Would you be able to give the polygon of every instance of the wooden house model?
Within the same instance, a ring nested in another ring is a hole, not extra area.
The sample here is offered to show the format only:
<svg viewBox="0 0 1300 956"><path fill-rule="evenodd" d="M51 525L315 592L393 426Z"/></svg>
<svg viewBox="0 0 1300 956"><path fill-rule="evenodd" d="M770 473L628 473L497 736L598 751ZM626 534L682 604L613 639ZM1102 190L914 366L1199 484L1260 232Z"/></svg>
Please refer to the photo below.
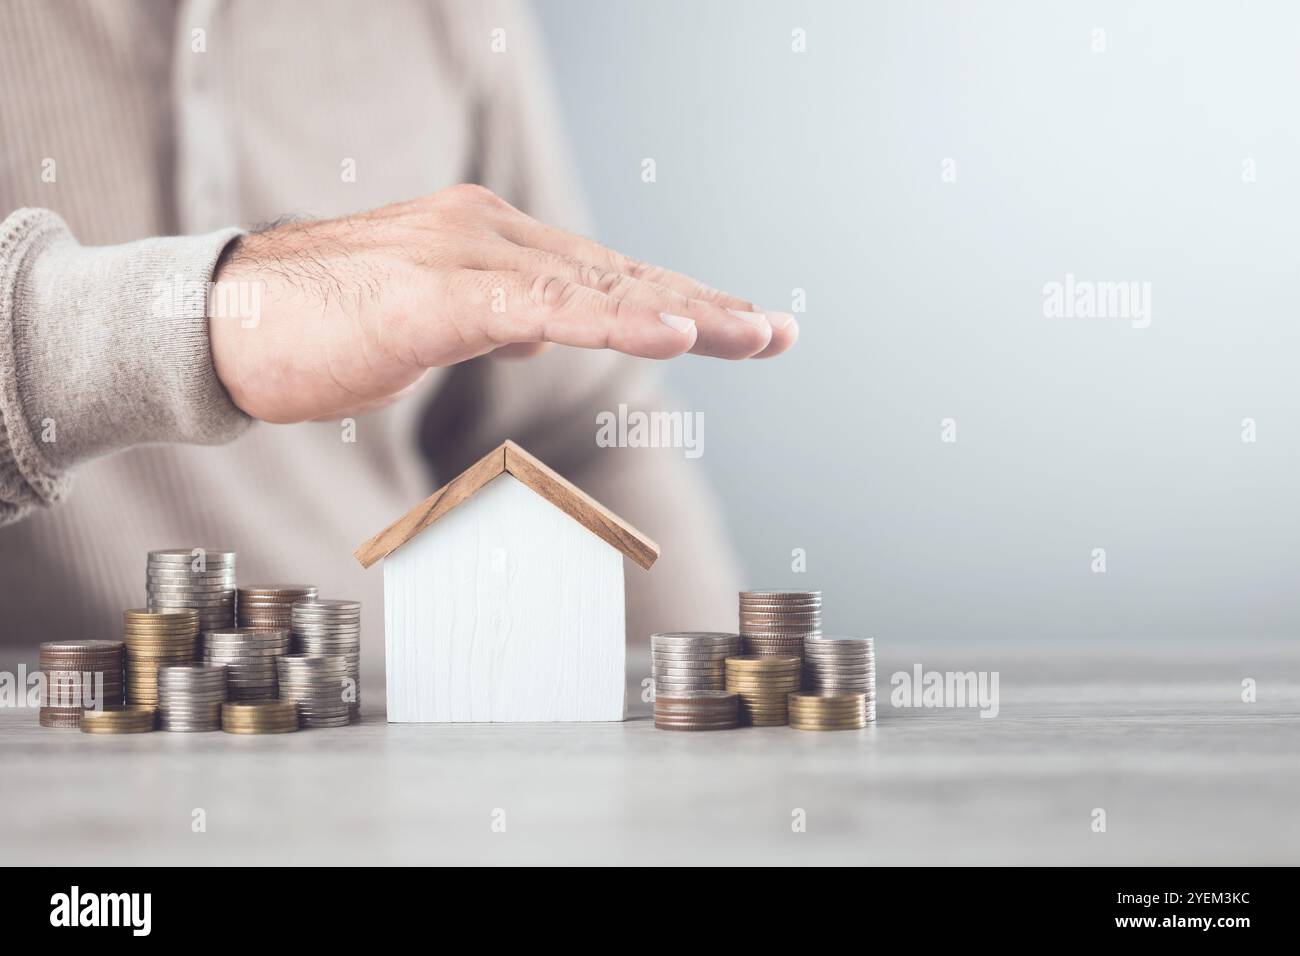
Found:
<svg viewBox="0 0 1300 956"><path fill-rule="evenodd" d="M508 440L357 549L354 556L366 568L383 559L387 710L389 722L550 721L618 721L625 716L624 556L647 570L658 557L658 546L513 442Z"/></svg>

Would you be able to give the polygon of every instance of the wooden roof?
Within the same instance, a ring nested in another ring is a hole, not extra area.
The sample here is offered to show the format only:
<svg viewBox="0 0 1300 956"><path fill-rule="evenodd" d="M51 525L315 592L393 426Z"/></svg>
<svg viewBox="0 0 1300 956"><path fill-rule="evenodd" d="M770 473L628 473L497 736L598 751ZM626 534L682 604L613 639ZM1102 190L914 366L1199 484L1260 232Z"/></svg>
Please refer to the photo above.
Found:
<svg viewBox="0 0 1300 956"><path fill-rule="evenodd" d="M497 477L508 473L556 506L644 569L649 569L660 554L657 544L604 507L512 441L506 441L355 550L354 557L366 568L392 553Z"/></svg>

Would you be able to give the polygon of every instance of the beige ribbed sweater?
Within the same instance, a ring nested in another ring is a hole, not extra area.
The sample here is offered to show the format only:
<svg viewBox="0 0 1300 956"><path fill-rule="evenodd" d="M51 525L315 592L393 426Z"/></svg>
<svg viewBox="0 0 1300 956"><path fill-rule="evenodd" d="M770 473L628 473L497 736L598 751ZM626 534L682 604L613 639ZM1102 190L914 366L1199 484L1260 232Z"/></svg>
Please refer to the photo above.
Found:
<svg viewBox="0 0 1300 956"><path fill-rule="evenodd" d="M122 608L143 604L145 552L153 548L198 546L237 550L239 580L316 583L322 595L364 600L364 681L382 678L382 588L380 570L361 571L351 550L502 438L513 438L661 542L663 557L649 574L628 566L629 639L640 643L654 629L729 629L735 626L735 576L695 463L670 450L598 449L595 414L619 406L666 407L651 364L608 353L559 350L521 364L487 359L431 374L421 393L396 407L356 420L355 442L344 442L339 423L274 426L249 422L230 402L213 374L201 302L157 311L159 282L204 281L236 229L287 215L334 216L477 180L542 219L567 228L582 227L530 18L512 3L318 0L154 0L8 0L0 6L0 478L0 650L9 665L44 639L117 636ZM492 30L505 29L506 53L492 53Z"/></svg>

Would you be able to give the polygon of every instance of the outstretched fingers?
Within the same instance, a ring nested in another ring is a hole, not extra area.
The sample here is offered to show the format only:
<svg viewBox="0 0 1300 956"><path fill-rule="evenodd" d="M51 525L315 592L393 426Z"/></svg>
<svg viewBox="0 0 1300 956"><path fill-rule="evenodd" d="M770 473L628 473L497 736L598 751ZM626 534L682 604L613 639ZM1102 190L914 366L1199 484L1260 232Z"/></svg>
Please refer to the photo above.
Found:
<svg viewBox="0 0 1300 956"><path fill-rule="evenodd" d="M760 310L750 301L710 287L692 277L634 259L586 238L544 224L515 210L499 226L504 237L529 252L576 262L647 286L670 291L702 305L715 307L711 321L700 322L700 337L693 352L728 358L768 357L785 351L795 343L798 333L792 314ZM742 346L755 342L755 329L765 339L746 351ZM737 323L749 323L749 331ZM696 318L704 318L707 310Z"/></svg>
<svg viewBox="0 0 1300 956"><path fill-rule="evenodd" d="M557 275L528 275L521 272L462 270L452 275L451 300L461 302L460 310L474 313L468 317L490 348L526 343L550 343L588 349L611 349L639 357L666 359L688 352L696 342L698 331L693 319L620 298Z"/></svg>
<svg viewBox="0 0 1300 956"><path fill-rule="evenodd" d="M556 276L616 298L660 312L689 318L696 323L698 334L692 353L730 359L741 359L755 356L769 347L772 339L772 326L763 316L747 311L729 309L717 303L691 297L667 286L608 270L580 259L511 244L504 254L511 267L526 274Z"/></svg>

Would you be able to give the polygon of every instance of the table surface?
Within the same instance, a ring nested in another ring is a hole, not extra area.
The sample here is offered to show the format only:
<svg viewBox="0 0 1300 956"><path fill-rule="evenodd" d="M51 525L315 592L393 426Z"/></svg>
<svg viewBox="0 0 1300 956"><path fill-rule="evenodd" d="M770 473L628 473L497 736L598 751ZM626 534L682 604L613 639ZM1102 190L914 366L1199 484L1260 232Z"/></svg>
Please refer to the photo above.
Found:
<svg viewBox="0 0 1300 956"><path fill-rule="evenodd" d="M384 722L382 700L363 688L364 721L352 727L267 737L165 733L111 737L40 728L30 708L1 708L0 860L12 864L710 864L1300 864L1300 646L1280 642L1076 650L937 648L921 656L880 654L878 722L864 731L815 734L777 727L696 734L656 731L635 695L631 720L607 724L397 725ZM1001 711L989 720L975 710L899 708L890 703L890 676L920 660L927 670L997 670ZM1257 681L1257 702L1240 700L1245 678ZM1093 831L1094 807L1106 810L1106 832ZM202 810L206 829L194 830L195 810ZM801 833L792 825L799 810L807 824Z"/></svg>

